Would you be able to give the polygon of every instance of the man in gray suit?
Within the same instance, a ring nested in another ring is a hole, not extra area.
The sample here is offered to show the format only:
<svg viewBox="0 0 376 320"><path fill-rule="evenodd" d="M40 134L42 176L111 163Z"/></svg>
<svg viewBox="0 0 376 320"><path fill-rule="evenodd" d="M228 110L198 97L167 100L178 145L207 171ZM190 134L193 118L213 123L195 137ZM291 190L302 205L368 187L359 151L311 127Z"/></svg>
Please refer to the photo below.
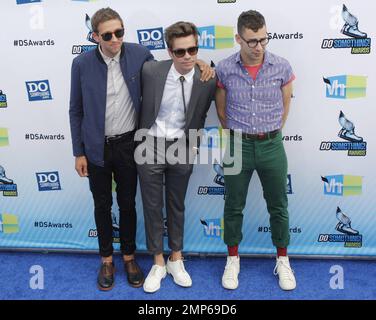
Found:
<svg viewBox="0 0 376 320"><path fill-rule="evenodd" d="M160 287L161 280L169 273L173 276L174 283L187 288L192 285L192 281L185 269L182 256L184 229L184 201L190 176L193 169L193 161L197 148L196 142L188 139L190 131L203 128L208 110L214 97L216 84L214 79L204 82L200 82L200 71L196 64L198 49L198 30L191 22L178 22L165 29L165 38L168 48L168 52L172 60L146 62L143 67L142 74L142 92L143 99L140 114L139 129L145 129L146 142L139 145L135 152L135 156L140 182L144 212L147 248L154 256L154 263L144 283L144 291L151 293L157 291ZM165 184L165 190L168 236L168 245L172 252L165 265L163 254L163 236L164 232L163 207L163 184ZM142 149L151 156L146 163L141 163ZM177 152L170 152L177 146Z"/></svg>

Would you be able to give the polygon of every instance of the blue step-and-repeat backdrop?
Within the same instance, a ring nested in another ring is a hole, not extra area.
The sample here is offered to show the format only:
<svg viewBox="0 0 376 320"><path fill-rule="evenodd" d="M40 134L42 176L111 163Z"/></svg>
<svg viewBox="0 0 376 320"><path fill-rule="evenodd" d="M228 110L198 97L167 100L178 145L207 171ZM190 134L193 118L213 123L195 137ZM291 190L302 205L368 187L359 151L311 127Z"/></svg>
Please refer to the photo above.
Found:
<svg viewBox="0 0 376 320"><path fill-rule="evenodd" d="M186 2L173 0L154 1L150 0L127 1L123 0L5 0L0 3L1 58L0 63L0 248L97 250L97 236L93 213L93 203L87 179L78 177L74 169L68 116L71 62L74 57L95 47L90 37L90 26L87 22L97 9L109 6L118 11L124 20L126 31L125 40L147 46L158 60L168 58L163 33L166 27L179 20L191 21L200 28L199 58L216 63L240 49L235 40L237 18L242 11L256 9L265 15L270 39L268 50L289 59L296 77L289 118L282 134L289 161L289 168L287 177L290 219L291 244L288 253L298 255L376 256L376 250L376 136L373 130L373 118L376 114L376 61L373 47L375 0L314 1L286 0L282 4L273 0L254 2L243 0L226 1L212 0ZM221 172L216 166L201 164L194 167L186 198L185 251L189 253L226 253L226 247L223 242L223 213L225 188ZM245 254L268 254L276 252L271 243L269 219L258 178L254 173L249 189L243 227L244 238L239 251ZM214 103L206 121L206 137L201 147L202 151L219 150L223 145ZM137 200L138 221L137 246L140 251L146 251L141 198L138 191ZM118 249L118 213L114 196L113 218L115 243Z"/></svg>

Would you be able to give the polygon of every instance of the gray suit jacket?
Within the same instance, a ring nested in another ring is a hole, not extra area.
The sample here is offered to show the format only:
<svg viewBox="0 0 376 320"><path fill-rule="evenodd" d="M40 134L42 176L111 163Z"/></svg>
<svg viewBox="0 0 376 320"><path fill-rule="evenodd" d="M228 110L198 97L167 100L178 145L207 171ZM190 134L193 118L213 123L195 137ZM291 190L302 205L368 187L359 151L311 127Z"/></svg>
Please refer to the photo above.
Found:
<svg viewBox="0 0 376 320"><path fill-rule="evenodd" d="M157 117L159 112L165 84L167 76L172 64L172 60L167 60L163 61L148 61L144 63L142 71L142 104L139 116L139 129L150 129ZM203 128L208 110L214 97L216 86L216 79L211 79L206 82L200 82L200 76L201 72L196 64L191 96L187 110L185 129L186 136L188 137L188 129L199 129Z"/></svg>

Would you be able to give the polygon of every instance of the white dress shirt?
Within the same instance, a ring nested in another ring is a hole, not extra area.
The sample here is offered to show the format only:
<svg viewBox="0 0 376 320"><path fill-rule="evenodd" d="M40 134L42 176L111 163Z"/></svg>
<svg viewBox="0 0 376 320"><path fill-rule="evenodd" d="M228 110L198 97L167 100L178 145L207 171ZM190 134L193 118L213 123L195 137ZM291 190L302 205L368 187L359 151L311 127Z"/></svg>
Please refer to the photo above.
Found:
<svg viewBox="0 0 376 320"><path fill-rule="evenodd" d="M180 138L184 135L185 119L182 89L180 79L182 75L178 72L173 63L168 73L164 89L161 104L157 118L155 122L149 131L149 135L171 139ZM183 82L184 86L184 93L187 111L192 91L193 79L195 68L193 68L190 72L184 75L185 81Z"/></svg>
<svg viewBox="0 0 376 320"><path fill-rule="evenodd" d="M133 103L123 76L120 66L120 52L113 58L108 57L104 54L99 45L99 51L108 67L107 78L107 91L106 102L105 125L105 136L111 136L125 133L126 132L134 130L136 126L136 114Z"/></svg>

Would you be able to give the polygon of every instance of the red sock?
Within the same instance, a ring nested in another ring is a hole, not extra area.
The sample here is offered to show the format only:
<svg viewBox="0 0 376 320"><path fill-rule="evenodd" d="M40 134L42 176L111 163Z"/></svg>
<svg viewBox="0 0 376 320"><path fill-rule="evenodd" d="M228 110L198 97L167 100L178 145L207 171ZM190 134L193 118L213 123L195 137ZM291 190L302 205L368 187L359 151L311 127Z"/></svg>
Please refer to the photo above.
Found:
<svg viewBox="0 0 376 320"><path fill-rule="evenodd" d="M281 248L277 247L277 254L278 258L280 256L287 256L287 248Z"/></svg>
<svg viewBox="0 0 376 320"><path fill-rule="evenodd" d="M236 246L228 246L229 257L230 256L238 256L238 245L234 245Z"/></svg>

